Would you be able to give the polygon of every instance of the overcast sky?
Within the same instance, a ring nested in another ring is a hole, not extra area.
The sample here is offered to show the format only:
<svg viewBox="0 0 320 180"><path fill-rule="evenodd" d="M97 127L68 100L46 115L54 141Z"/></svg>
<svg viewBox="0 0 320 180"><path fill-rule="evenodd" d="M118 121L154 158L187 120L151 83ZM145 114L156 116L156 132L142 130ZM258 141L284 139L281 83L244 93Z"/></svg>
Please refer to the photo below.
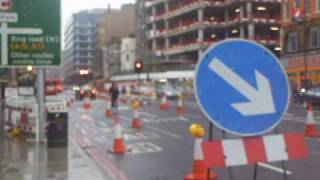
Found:
<svg viewBox="0 0 320 180"><path fill-rule="evenodd" d="M62 0L62 20L63 24L61 25L65 26L66 23L73 13L75 13L81 10L93 9L96 8L107 8L108 6L108 4L110 4L112 8L120 8L122 4L128 3L132 3L135 1L133 0Z"/></svg>

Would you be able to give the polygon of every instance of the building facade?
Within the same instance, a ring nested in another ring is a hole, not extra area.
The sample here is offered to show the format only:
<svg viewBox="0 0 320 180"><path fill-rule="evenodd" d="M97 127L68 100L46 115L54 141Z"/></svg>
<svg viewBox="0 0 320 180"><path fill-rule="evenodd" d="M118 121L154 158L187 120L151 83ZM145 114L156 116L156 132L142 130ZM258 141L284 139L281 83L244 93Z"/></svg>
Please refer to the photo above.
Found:
<svg viewBox="0 0 320 180"><path fill-rule="evenodd" d="M103 62L104 79L108 79L110 77L120 74L121 70L121 39L119 38L112 38L109 42L105 49L103 49Z"/></svg>
<svg viewBox="0 0 320 180"><path fill-rule="evenodd" d="M64 70L65 81L70 83L77 82L82 84L91 81L93 76L93 62L95 54L95 50L94 52L96 42L95 41L96 24L105 11L104 9L95 9L93 10L85 10L80 12L73 15L66 26L64 35L65 37L65 49L63 54L64 58L63 66ZM84 74L79 72L88 72Z"/></svg>
<svg viewBox="0 0 320 180"><path fill-rule="evenodd" d="M284 0L282 3L282 18L283 16L282 25L283 29L282 34L282 56L281 60L287 71L291 83L299 88L305 86L320 85L320 2L317 0Z"/></svg>
<svg viewBox="0 0 320 180"><path fill-rule="evenodd" d="M147 17L144 25L140 25L137 29L146 32L146 48L152 55L148 54L142 55L148 72L179 71L194 70L195 65L202 54L212 44L228 38L241 38L253 40L264 45L276 54L280 54L280 34L281 6L280 1L276 0L262 1L254 1L248 0L242 1L220 0L157 0L145 1L141 0L140 3L144 3L144 7L136 6L145 10ZM137 44L142 43L137 38Z"/></svg>
<svg viewBox="0 0 320 180"><path fill-rule="evenodd" d="M130 35L134 34L135 30L136 17L135 14L135 4L125 4L119 9L112 9L109 5L109 7L97 24L96 28L95 37L96 41L95 56L95 61L94 65L95 73L94 75L96 79L109 79L109 71L115 72L112 70L108 69L108 64L104 64L103 56L106 53L105 50L110 42L114 43L114 39L119 39L123 37L127 37Z"/></svg>
<svg viewBox="0 0 320 180"><path fill-rule="evenodd" d="M134 63L137 59L136 54L136 38L132 37L121 38L121 51L120 68L121 74L128 73L133 73L134 71Z"/></svg>

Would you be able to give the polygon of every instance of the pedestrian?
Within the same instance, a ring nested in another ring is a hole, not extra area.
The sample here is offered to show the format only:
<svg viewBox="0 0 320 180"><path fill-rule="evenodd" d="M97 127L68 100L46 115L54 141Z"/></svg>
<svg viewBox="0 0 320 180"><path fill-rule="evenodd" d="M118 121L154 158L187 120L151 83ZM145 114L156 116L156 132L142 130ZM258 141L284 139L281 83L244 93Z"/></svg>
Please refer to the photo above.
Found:
<svg viewBox="0 0 320 180"><path fill-rule="evenodd" d="M117 108L119 93L119 90L116 83L114 82L112 82L111 89L110 87L109 93L111 97L111 107L113 108Z"/></svg>

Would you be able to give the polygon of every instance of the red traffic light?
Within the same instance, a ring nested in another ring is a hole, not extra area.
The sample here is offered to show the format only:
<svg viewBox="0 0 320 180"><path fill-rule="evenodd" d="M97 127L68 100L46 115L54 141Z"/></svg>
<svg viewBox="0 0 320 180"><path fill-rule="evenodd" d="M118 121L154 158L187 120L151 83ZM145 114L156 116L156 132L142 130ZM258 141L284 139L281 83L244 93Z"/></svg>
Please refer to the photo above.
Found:
<svg viewBox="0 0 320 180"><path fill-rule="evenodd" d="M135 72L137 73L141 73L143 70L143 63L140 61L135 61Z"/></svg>

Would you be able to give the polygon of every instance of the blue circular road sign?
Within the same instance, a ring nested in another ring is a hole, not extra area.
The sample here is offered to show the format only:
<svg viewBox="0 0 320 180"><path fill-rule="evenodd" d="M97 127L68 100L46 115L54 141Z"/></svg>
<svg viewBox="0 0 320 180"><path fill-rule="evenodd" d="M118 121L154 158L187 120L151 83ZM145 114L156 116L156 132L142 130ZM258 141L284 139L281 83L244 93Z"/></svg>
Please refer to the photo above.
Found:
<svg viewBox="0 0 320 180"><path fill-rule="evenodd" d="M280 64L278 59L266 48L254 42L241 39L233 39L223 41L214 45L206 51L198 63L196 68L194 85L196 97L199 105L210 121L225 131L238 135L249 136L261 135L271 130L279 124L287 110L290 96L288 79L284 70Z"/></svg>

